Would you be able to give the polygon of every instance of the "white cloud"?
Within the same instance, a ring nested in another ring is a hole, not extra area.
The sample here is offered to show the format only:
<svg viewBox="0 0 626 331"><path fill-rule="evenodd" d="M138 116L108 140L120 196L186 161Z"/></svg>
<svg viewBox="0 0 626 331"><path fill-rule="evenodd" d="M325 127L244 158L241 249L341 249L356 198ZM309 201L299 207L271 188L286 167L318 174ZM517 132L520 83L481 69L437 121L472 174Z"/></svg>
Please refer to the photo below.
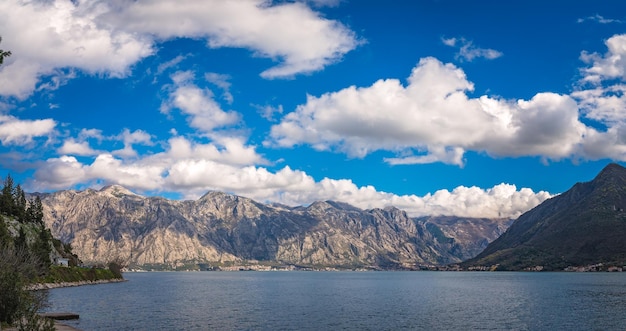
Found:
<svg viewBox="0 0 626 331"><path fill-rule="evenodd" d="M587 18L579 18L576 23L582 23L586 21L592 21L597 22L601 24L620 23L622 23L622 21L617 19L612 19L606 18L598 14L594 14L596 15L585 17Z"/></svg>
<svg viewBox="0 0 626 331"><path fill-rule="evenodd" d="M442 37L441 39L444 44L444 45L452 47L456 47L455 46L457 42L457 38L451 37L453 38L444 38Z"/></svg>
<svg viewBox="0 0 626 331"><path fill-rule="evenodd" d="M591 53L584 51L581 54L581 60L592 65L590 67L582 69L583 81L594 84L599 84L601 81L609 79L617 79L626 80L626 34L621 35L615 35L605 41L608 51L603 55L596 53Z"/></svg>
<svg viewBox="0 0 626 331"><path fill-rule="evenodd" d="M114 183L128 187L134 188L140 190L152 190L159 189L163 184L162 178L163 172L163 168L156 164L152 164L145 159L141 159L136 162L126 162L116 158L112 155L108 154L102 154L97 156L95 160L89 167L87 172L88 176L94 179L103 180L109 183Z"/></svg>
<svg viewBox="0 0 626 331"><path fill-rule="evenodd" d="M77 184L83 182L88 182L91 178L87 177L85 171L85 166L72 156L60 156L62 157L48 159L44 165L37 169L31 182L26 184L27 187L31 187L35 189L35 191L39 189L48 190L63 189L72 187Z"/></svg>
<svg viewBox="0 0 626 331"><path fill-rule="evenodd" d="M104 136L100 130L94 129L82 129L76 138L71 137L66 139L61 147L57 149L57 153L61 155L82 156L94 156L106 153L101 150L96 150L91 147L89 140L95 140L100 144L104 141L122 142L124 146L122 149L112 151L110 154L126 158L133 157L137 157L138 153L134 150L133 145L151 146L155 144L152 141L152 136L143 130L136 130L132 132L125 127L120 134L112 136Z"/></svg>
<svg viewBox="0 0 626 331"><path fill-rule="evenodd" d="M178 66L185 58L185 56L179 55L174 58L173 59L160 64L157 68L156 75L160 75L170 68L174 68Z"/></svg>
<svg viewBox="0 0 626 331"><path fill-rule="evenodd" d="M579 101L579 105L585 113L586 117L593 120L611 125L619 122L626 121L626 84L620 83L604 87L598 86L588 89L575 91L570 95Z"/></svg>
<svg viewBox="0 0 626 331"><path fill-rule="evenodd" d="M626 161L626 123L620 123L610 127L604 132L600 132L596 130L589 130L586 136L580 152L581 156L587 159L595 160L608 158L614 160Z"/></svg>
<svg viewBox="0 0 626 331"><path fill-rule="evenodd" d="M464 38L442 38L442 42L446 45L452 47L458 48L459 50L455 57L458 59L464 60L470 62L477 58L483 58L491 60L501 57L503 55L502 52L492 49L481 48L474 45L472 41L469 41Z"/></svg>
<svg viewBox="0 0 626 331"><path fill-rule="evenodd" d="M604 55L582 51L580 58L590 66L581 69L582 77L578 89L571 94L578 102L584 116L599 123L601 127L605 127L604 132L597 129L589 129L585 137L580 153L584 158L595 159L609 158L622 161L626 160L626 34L613 36L604 42L608 49Z"/></svg>
<svg viewBox="0 0 626 331"><path fill-rule="evenodd" d="M128 129L124 129L121 134L119 134L116 138L122 141L126 144L130 145L135 144L152 145L152 139L151 135L146 132L142 130L136 130L132 132Z"/></svg>
<svg viewBox="0 0 626 331"><path fill-rule="evenodd" d="M205 79L209 82L219 87L222 91L222 98L230 104L234 101L231 93L230 92L231 83L229 82L230 76L228 75L215 73L209 72L211 73L205 73Z"/></svg>
<svg viewBox="0 0 626 331"><path fill-rule="evenodd" d="M626 121L626 50L626 34L621 35L614 35L605 42L608 49L604 55L583 51L580 58L590 66L580 70L583 76L578 90L573 92L572 96L577 99L587 118L603 123L610 127Z"/></svg>
<svg viewBox="0 0 626 331"><path fill-rule="evenodd" d="M183 137L173 137L168 141L169 149L163 156L169 160L209 160L217 163L229 165L241 166L257 164L267 164L268 162L261 156L257 154L254 147L245 145L243 139L236 137L222 137L216 138L214 142L210 144L201 144L195 143Z"/></svg>
<svg viewBox="0 0 626 331"><path fill-rule="evenodd" d="M99 142L107 138L103 135L101 130L97 129L81 129L81 130L78 136L80 140L88 139L92 138L98 140Z"/></svg>
<svg viewBox="0 0 626 331"><path fill-rule="evenodd" d="M172 77L174 84L169 87L169 99L162 104L162 111L169 112L171 108L176 108L180 110L188 116L190 126L200 130L205 133L209 133L215 129L233 125L238 123L242 118L237 112L231 111L223 111L220 106L214 99L211 90L201 88L194 84L194 74L189 71L175 73Z"/></svg>
<svg viewBox="0 0 626 331"><path fill-rule="evenodd" d="M117 0L108 2L92 0L81 1L61 0L39 1L6 0L0 2L0 30L3 34L3 47L13 52L0 69L0 95L26 99L36 88L43 76L71 78L57 70L63 68L76 68L85 72L113 77L125 77L132 65L155 53L155 42L175 38L206 38L210 47L234 47L251 49L256 56L274 59L279 63L261 74L265 78L276 78L317 71L335 62L358 45L354 33L337 21L326 19L302 3L287 3L272 5L264 0L225 1L219 0L187 0L174 2ZM158 70L164 70L182 59L176 58ZM55 83L44 88L55 88Z"/></svg>
<svg viewBox="0 0 626 331"><path fill-rule="evenodd" d="M29 120L22 120L12 116L6 115L0 115L0 142L4 145L25 145L30 143L36 137L47 137L54 133L56 122L51 119Z"/></svg>
<svg viewBox="0 0 626 331"><path fill-rule="evenodd" d="M415 155L390 158L386 158L383 160L391 165L402 165L425 164L440 162L447 164L463 165L465 162L463 157L465 152L463 148L457 147L449 147L433 146L428 149L429 154L416 156Z"/></svg>
<svg viewBox="0 0 626 331"><path fill-rule="evenodd" d="M284 168L275 176L291 176L288 182L293 185L287 189L279 190L275 189L270 197L256 196L255 199L275 201L289 205L307 204L315 201L332 200L345 202L363 209L378 208L383 208L387 206L394 206L404 210L411 216L438 215L451 215L467 217L517 217L550 197L549 193L543 191L536 193L526 188L519 190L513 185L501 184L489 189L459 186L452 191L442 190L421 197L414 195L398 195L379 191L372 186L358 187L349 179L338 180L326 178L318 182L314 182L312 178L303 173L292 173L292 169ZM292 184L301 183L297 186Z"/></svg>
<svg viewBox="0 0 626 331"><path fill-rule="evenodd" d="M303 171L294 170L287 166L274 173L263 167L234 162L227 155L238 148L230 148L220 151L209 146L193 144L181 137L171 138L169 150L150 156L128 160L119 159L110 154L100 154L89 164L84 164L70 156L49 159L46 164L35 172L34 180L27 185L29 189L61 189L80 185L118 184L123 185L134 191L157 191L177 192L189 199L195 199L210 190L224 191L249 197L261 202L277 202L289 205L306 205L315 201L326 200L342 201L364 209L395 206L405 210L412 216L433 215L452 215L472 217L516 217L550 197L546 192L535 193L529 189L517 190L514 185L501 184L489 189L458 187L452 191L443 190L421 197L413 195L398 195L379 191L371 186L358 187L351 180L326 178L318 182ZM258 158L250 158L251 163Z"/></svg>
<svg viewBox="0 0 626 331"><path fill-rule="evenodd" d="M107 8L100 2L82 1L75 5L71 0L39 1L31 1L8 0L0 2L0 30L3 34L3 46L14 53L0 69L0 95L11 96L23 99L31 94L42 76L55 74L55 69L73 67L95 74L104 74L115 77L126 76L130 65L153 53L152 43L141 36L95 23L96 16Z"/></svg>
<svg viewBox="0 0 626 331"><path fill-rule="evenodd" d="M146 132L142 130L136 130L132 132L128 129L124 129L121 134L112 138L123 142L124 148L120 150L113 151L112 154L117 155L124 157L135 157L138 155L132 146L135 144L139 144L147 146L153 145L151 135Z"/></svg>
<svg viewBox="0 0 626 331"><path fill-rule="evenodd" d="M262 117L269 121L274 121L276 115L281 115L283 112L283 106L281 105L275 106L267 105L263 106L259 105L252 105L253 107L257 109L257 113Z"/></svg>
<svg viewBox="0 0 626 331"><path fill-rule="evenodd" d="M473 84L467 80L464 72L451 64L444 64L433 58L423 58L414 69L405 87L396 79L379 80L369 87L358 88L354 86L318 97L308 96L306 103L297 107L295 111L286 115L279 124L272 127L270 140L265 141L266 146L291 147L298 144L308 144L319 150L336 150L347 154L352 157L362 157L376 150L397 151L402 157L388 158L387 163L398 164L444 162L450 164L463 165L463 153L468 150L483 152L496 156L517 156L536 155L551 159L559 159L571 156L579 147L587 129L578 119L578 107L571 97L550 93L540 93L528 101L520 100L516 102L487 97L469 98L466 93L473 90Z"/></svg>
<svg viewBox="0 0 626 331"><path fill-rule="evenodd" d="M65 140L62 146L57 149L57 153L63 155L67 155L88 156L97 155L99 152L91 148L87 141L78 141L73 138L68 138L70 139Z"/></svg>
<svg viewBox="0 0 626 331"><path fill-rule="evenodd" d="M303 171L291 169L288 165L274 173L261 165L269 163L241 138L221 137L209 144L201 144L179 136L169 138L164 151L152 154L137 155L133 157L119 156L105 152L96 152L84 141L68 138L59 151L82 156L84 160L92 156L91 161L80 161L75 157L67 155L49 159L35 171L32 181L25 184L27 189L35 191L90 186L97 187L103 184L119 184L137 192L176 192L189 199L195 199L210 190L224 191L249 197L262 202L276 202L291 205L306 205L315 201L326 200L342 201L364 209L396 206L408 211L412 216L431 215L453 215L475 217L515 217L551 196L545 192L534 193L528 189L517 190L513 185L501 184L489 189L459 187L451 192L443 190L421 197L413 195L398 195L379 191L371 186L358 187L349 179L325 179L317 181ZM83 130L77 139L117 139L129 144L138 143L151 146L151 135L145 132L125 130L115 137L103 137L98 130Z"/></svg>
<svg viewBox="0 0 626 331"><path fill-rule="evenodd" d="M139 156L128 146L124 150L130 150L134 153L122 153L118 150L112 153L100 152L95 156L91 164L80 163L74 156L65 155L58 158L51 158L40 168L34 174L35 180L30 186L36 190L65 188L80 184L86 184L102 181L119 184L140 190L167 190L166 181L166 176L173 176L169 173L185 164L204 163L213 164L226 169L236 169L254 164L267 164L266 160L255 152L254 147L244 145L243 139L229 137L220 138L209 144L201 144L192 142L183 137L173 137L168 141L166 150L155 154ZM123 139L126 144L140 143L148 146L152 145L150 135L142 131L133 131L125 130L116 137L109 137L104 139ZM69 138L58 152L70 152L74 155L89 156L86 151L93 151L88 144L79 143ZM203 175L210 177L217 175L209 172ZM72 169L82 169L73 173ZM63 174L57 179L57 173Z"/></svg>
<svg viewBox="0 0 626 331"><path fill-rule="evenodd" d="M325 19L302 3L283 3L274 5L264 0L223 1L219 0L186 0L174 2L134 1L119 0L114 9L102 17L105 21L125 30L145 35L153 35L161 39L167 39L179 37L206 38L210 47L238 47L251 49L258 56L281 60L280 64L263 72L262 76L268 78L286 77L301 73L314 72L340 59L343 55L356 47L358 43L353 32L337 21Z"/></svg>

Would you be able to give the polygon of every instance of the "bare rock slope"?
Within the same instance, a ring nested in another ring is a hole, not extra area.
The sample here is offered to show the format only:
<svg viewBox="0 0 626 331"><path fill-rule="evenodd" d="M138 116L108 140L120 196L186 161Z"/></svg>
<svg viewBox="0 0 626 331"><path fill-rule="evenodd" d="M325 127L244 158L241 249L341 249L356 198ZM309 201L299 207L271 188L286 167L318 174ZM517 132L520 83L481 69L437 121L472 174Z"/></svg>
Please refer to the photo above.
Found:
<svg viewBox="0 0 626 331"><path fill-rule="evenodd" d="M323 267L390 269L414 269L424 265L441 265L459 262L477 254L507 228L509 220L474 219L443 217L413 219L397 208L362 210L346 204L330 201L314 203L307 207L291 207L262 204L246 198L218 192L210 192L196 201L177 201L137 195L120 186L109 186L100 190L66 191L40 195L44 206L44 219L54 236L72 244L74 251L87 263L101 263L114 260L140 265L148 264L217 263L252 261L264 261L287 265Z"/></svg>

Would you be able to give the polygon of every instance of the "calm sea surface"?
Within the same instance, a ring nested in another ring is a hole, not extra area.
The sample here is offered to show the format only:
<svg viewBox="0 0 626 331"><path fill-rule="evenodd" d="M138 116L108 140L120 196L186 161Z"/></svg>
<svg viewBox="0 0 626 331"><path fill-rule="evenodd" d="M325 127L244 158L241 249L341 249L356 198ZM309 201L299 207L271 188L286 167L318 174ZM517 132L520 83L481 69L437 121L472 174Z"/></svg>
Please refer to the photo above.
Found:
<svg viewBox="0 0 626 331"><path fill-rule="evenodd" d="M80 320L67 322L83 330L402 330L626 330L626 273L524 273L488 272L170 272L157 273L125 273L128 282L50 290L50 311L68 311L80 314Z"/></svg>

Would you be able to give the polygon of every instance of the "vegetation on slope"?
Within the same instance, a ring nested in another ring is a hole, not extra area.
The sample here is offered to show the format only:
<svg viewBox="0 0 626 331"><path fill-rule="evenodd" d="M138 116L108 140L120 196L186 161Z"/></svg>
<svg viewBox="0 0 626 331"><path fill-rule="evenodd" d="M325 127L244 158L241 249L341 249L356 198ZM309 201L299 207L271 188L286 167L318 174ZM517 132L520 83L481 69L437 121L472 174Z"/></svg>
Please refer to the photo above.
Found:
<svg viewBox="0 0 626 331"><path fill-rule="evenodd" d="M477 257L463 264L468 267L498 265L498 270L514 270L535 269L540 266L545 270L562 270L570 266L576 267L598 264L620 266L626 265L626 186L626 169L616 164L609 164L590 182L578 183L566 192L545 202L518 218L502 236L493 242Z"/></svg>
<svg viewBox="0 0 626 331"><path fill-rule="evenodd" d="M106 268L84 267L74 267L52 266L50 269L48 274L44 277L39 279L40 282L45 283L77 282L84 281L94 281L118 279L123 278L118 268L112 267ZM113 271L117 269L117 272Z"/></svg>
<svg viewBox="0 0 626 331"><path fill-rule="evenodd" d="M49 330L53 325L36 314L45 302L45 291L31 291L25 290L34 283L47 282L60 282L89 281L122 278L119 266L115 264L111 264L109 269L99 268L79 268L80 261L77 256L72 253L71 246L53 238L49 230L45 226L43 220L43 209L41 201L38 196L28 200L20 185L14 185L13 179L8 175L5 180L0 195L0 325L17 325L19 329L32 330ZM53 258L66 258L70 267L53 266Z"/></svg>

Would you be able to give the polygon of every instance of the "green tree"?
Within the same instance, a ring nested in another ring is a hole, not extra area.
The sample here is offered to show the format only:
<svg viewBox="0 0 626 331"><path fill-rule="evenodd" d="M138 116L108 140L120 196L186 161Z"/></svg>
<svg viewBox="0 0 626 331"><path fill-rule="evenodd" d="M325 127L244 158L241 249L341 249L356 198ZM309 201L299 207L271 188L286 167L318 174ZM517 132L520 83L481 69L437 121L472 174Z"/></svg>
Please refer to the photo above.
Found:
<svg viewBox="0 0 626 331"><path fill-rule="evenodd" d="M40 197L36 196L35 198L30 199L27 207L25 213L25 217L29 222L39 224L43 224L43 215L44 217L43 209L43 205Z"/></svg>
<svg viewBox="0 0 626 331"><path fill-rule="evenodd" d="M11 52L9 51L5 51L1 49L0 50L0 65L2 65L5 57L7 57L11 56ZM0 36L0 41L1 43L2 39Z"/></svg>
<svg viewBox="0 0 626 331"><path fill-rule="evenodd" d="M43 220L44 214L43 209L43 205L40 197L36 196L34 199L33 214L33 222L43 225L44 224Z"/></svg>
<svg viewBox="0 0 626 331"><path fill-rule="evenodd" d="M14 182L9 173L4 181L4 185L1 192L0 199L0 213L3 213L9 216L14 216L15 207L14 194Z"/></svg>
<svg viewBox="0 0 626 331"><path fill-rule="evenodd" d="M25 194L19 183L15 188L14 193L14 199L15 215L20 223L25 223L31 220L27 220L27 202Z"/></svg>
<svg viewBox="0 0 626 331"><path fill-rule="evenodd" d="M44 275L48 273L51 264L50 257L51 248L50 243L52 240L52 236L49 229L46 229L42 223L38 230L38 235L36 239L30 248L33 255L38 259L39 275Z"/></svg>
<svg viewBox="0 0 626 331"><path fill-rule="evenodd" d="M14 239L14 245L16 249L21 251L25 251L27 252L29 250L27 237L23 227L21 225L18 232L18 236Z"/></svg>
<svg viewBox="0 0 626 331"><path fill-rule="evenodd" d="M9 232L8 228L5 221L4 222L4 217L0 215L0 250L2 250L10 248L13 246L13 239Z"/></svg>
<svg viewBox="0 0 626 331"><path fill-rule="evenodd" d="M0 249L0 324L10 325L17 324L19 330L53 330L54 327L51 321L47 321L36 314L37 311L42 308L46 301L47 292L43 291L28 291L26 287L36 281L38 260L27 251L12 249Z"/></svg>

